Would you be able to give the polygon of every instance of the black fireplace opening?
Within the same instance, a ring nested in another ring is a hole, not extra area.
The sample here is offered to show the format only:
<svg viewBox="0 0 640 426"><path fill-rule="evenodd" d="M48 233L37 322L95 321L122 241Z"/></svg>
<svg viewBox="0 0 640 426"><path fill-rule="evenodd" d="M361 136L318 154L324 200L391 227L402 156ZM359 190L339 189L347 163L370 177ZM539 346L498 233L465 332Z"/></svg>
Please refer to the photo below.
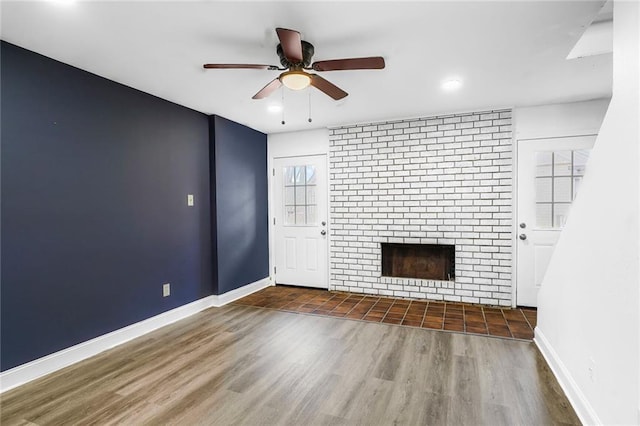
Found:
<svg viewBox="0 0 640 426"><path fill-rule="evenodd" d="M381 243L382 257L382 276L439 280L454 280L455 276L455 245L413 244L387 243Z"/></svg>

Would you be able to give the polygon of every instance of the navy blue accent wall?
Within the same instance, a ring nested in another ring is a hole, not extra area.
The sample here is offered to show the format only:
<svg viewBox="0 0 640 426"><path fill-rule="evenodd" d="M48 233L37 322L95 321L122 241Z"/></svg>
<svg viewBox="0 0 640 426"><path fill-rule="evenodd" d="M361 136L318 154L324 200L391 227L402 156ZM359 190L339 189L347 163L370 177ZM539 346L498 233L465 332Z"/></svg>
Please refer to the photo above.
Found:
<svg viewBox="0 0 640 426"><path fill-rule="evenodd" d="M211 272L210 194L216 196L209 184L209 133L207 116L8 44L1 42L1 264L1 370L5 370L212 294L215 284ZM266 191L264 164L257 170L246 170L252 164L266 161L265 147L240 139L236 148L231 141L220 142L220 156L227 161L238 160L238 165L226 164L220 181L223 185L218 204L222 206L220 226L228 227L218 241L231 271L224 269L219 275L232 278L229 285L267 275L264 258L243 272L237 262L239 253L264 257L266 230L250 229L259 225L255 217L264 215ZM163 299L161 286L165 281L172 284L171 296ZM246 132L229 123L229 130L220 129L224 135ZM195 194L196 207L186 207L187 193ZM247 154L251 163L236 157Z"/></svg>
<svg viewBox="0 0 640 426"><path fill-rule="evenodd" d="M211 124L215 166L212 170L212 180L215 180L215 220L217 230L215 234L217 255L217 294L221 294L269 276L268 263L268 210L267 197L268 193L267 174L267 140L265 134L218 116L213 116Z"/></svg>
<svg viewBox="0 0 640 426"><path fill-rule="evenodd" d="M211 266L213 289L214 294L219 295L220 293L218 289L218 263L217 240L217 231L216 198L215 193L212 193L210 197L210 228L211 232L210 236L211 242ZM210 188L216 188L215 155L215 116L213 115L208 117L209 123L209 184Z"/></svg>

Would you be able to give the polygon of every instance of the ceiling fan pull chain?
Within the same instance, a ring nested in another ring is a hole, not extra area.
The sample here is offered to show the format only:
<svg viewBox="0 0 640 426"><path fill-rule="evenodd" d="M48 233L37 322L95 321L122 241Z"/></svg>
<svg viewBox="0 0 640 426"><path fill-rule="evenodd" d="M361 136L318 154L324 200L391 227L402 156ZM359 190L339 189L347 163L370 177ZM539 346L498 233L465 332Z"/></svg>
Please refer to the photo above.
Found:
<svg viewBox="0 0 640 426"><path fill-rule="evenodd" d="M281 93L282 115L282 119L281 124L284 125L285 125L285 113L284 96L284 92L285 90L283 86L281 89Z"/></svg>
<svg viewBox="0 0 640 426"><path fill-rule="evenodd" d="M311 90L308 90L308 122L310 123L312 122L311 113Z"/></svg>

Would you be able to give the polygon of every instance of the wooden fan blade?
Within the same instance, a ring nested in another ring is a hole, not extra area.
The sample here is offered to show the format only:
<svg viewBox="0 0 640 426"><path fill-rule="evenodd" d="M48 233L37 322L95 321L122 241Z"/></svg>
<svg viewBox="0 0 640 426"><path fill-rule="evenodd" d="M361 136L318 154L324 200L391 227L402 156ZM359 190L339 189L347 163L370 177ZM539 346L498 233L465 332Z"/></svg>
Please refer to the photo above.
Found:
<svg viewBox="0 0 640 426"><path fill-rule="evenodd" d="M301 38L300 33L293 30L281 28L275 28L285 57L292 63L296 64L303 61L303 56Z"/></svg>
<svg viewBox="0 0 640 426"><path fill-rule="evenodd" d="M252 99L260 99L264 98L268 96L276 90L281 87L282 83L280 82L279 78L276 78L269 83L253 96Z"/></svg>
<svg viewBox="0 0 640 426"><path fill-rule="evenodd" d="M383 69L385 66L384 58L380 57L366 57L362 58L354 58L319 61L312 64L312 68L317 71L347 70L368 69Z"/></svg>
<svg viewBox="0 0 640 426"><path fill-rule="evenodd" d="M205 64L202 66L206 69L273 69L271 70L279 68L273 65L251 64Z"/></svg>
<svg viewBox="0 0 640 426"><path fill-rule="evenodd" d="M334 99L334 100L338 100L348 96L348 93L344 91L330 82L316 74L309 74L311 78L310 84Z"/></svg>

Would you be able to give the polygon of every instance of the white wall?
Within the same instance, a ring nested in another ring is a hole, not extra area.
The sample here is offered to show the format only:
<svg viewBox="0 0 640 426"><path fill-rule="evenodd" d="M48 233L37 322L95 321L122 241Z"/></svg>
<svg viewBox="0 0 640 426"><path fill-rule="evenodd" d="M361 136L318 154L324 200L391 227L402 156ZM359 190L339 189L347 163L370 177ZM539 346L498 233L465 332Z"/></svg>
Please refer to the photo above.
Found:
<svg viewBox="0 0 640 426"><path fill-rule="evenodd" d="M638 117L640 117L638 76L640 72L638 53L640 45L640 8L638 3L616 1L614 5L614 67L613 96L587 167L587 172L553 256L539 294L538 322L536 342L551 365L582 420L588 424L639 424L640 331L639 304L640 297L639 220L640 163Z"/></svg>
<svg viewBox="0 0 640 426"><path fill-rule="evenodd" d="M539 106L514 108L514 140L564 137L597 134L601 126L609 104L610 99L596 99L598 100Z"/></svg>
<svg viewBox="0 0 640 426"><path fill-rule="evenodd" d="M270 160L278 157L307 155L324 154L328 154L329 150L329 133L327 129L314 129L316 130L271 134L268 135L268 156Z"/></svg>

